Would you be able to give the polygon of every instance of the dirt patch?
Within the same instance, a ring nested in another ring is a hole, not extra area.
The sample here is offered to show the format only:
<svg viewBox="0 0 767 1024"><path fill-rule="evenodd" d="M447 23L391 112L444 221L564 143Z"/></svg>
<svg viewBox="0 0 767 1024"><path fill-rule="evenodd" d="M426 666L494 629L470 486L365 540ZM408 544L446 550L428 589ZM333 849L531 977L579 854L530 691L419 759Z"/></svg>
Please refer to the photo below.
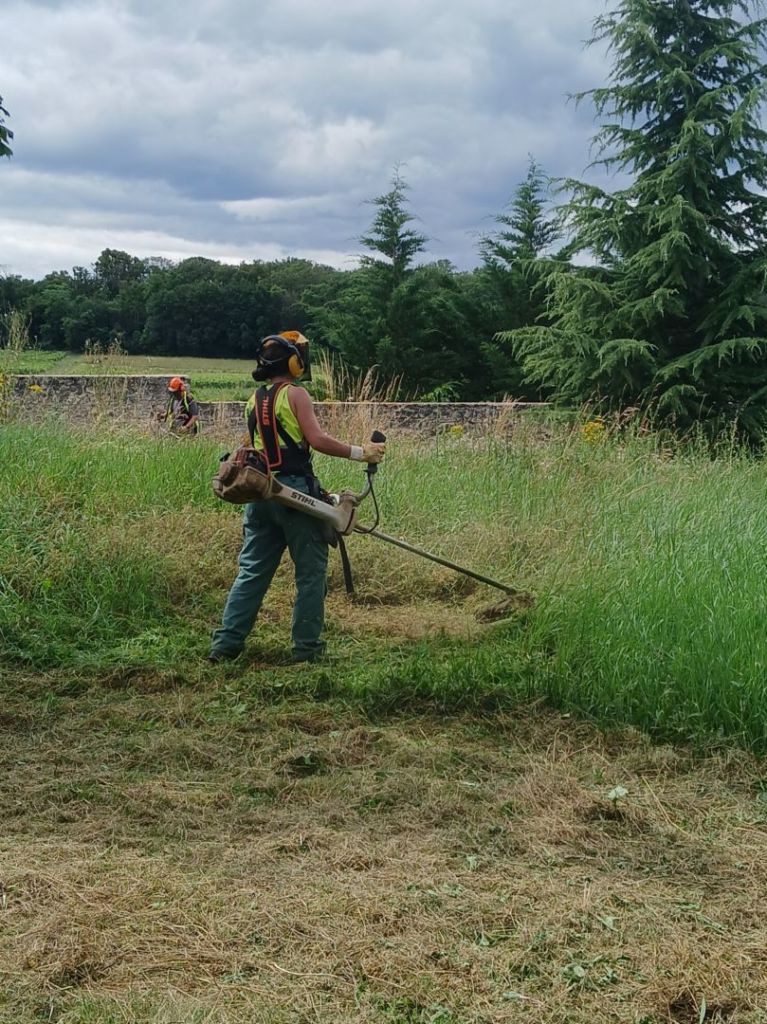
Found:
<svg viewBox="0 0 767 1024"><path fill-rule="evenodd" d="M705 1022L723 1022L730 1021L738 1011L737 1005L733 1003L708 1003L704 996L696 996L689 992L685 992L673 1000L668 1007L668 1018L675 1024L705 1024Z"/></svg>

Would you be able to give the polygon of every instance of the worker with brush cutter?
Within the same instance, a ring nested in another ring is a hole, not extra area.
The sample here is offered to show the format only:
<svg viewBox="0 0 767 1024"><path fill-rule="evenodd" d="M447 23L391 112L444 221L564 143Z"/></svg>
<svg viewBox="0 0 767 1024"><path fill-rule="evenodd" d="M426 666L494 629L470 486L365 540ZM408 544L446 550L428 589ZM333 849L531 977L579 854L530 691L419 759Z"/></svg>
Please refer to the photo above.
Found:
<svg viewBox="0 0 767 1024"><path fill-rule="evenodd" d="M243 543L239 558L239 571L226 601L221 627L214 632L209 661L216 663L235 658L241 653L286 547L295 566L296 595L292 620L292 645L294 662L313 662L324 653L323 629L329 537L327 526L322 521L273 501L253 501L245 506ZM383 459L386 444L371 442L356 446L338 440L321 429L308 393L296 383L300 378L310 379L309 341L298 332L287 331L262 339L257 348L254 380L260 385L245 407L250 445L261 454L278 483L316 498L322 493L312 465L311 451L375 465Z"/></svg>
<svg viewBox="0 0 767 1024"><path fill-rule="evenodd" d="M178 435L193 436L200 433L200 412L198 403L192 394L187 383L182 377L174 376L168 383L168 397L165 410L157 415L158 421L164 423L169 432Z"/></svg>

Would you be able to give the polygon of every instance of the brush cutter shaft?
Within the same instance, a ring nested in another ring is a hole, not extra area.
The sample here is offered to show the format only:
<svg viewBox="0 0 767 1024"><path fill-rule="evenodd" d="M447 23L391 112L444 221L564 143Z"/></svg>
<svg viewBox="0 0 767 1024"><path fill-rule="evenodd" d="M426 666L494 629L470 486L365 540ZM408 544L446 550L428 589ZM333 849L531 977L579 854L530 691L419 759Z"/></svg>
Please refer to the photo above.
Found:
<svg viewBox="0 0 767 1024"><path fill-rule="evenodd" d="M355 528L355 532L359 532L379 539L422 557L510 594L518 593L517 589L504 584L415 546L374 529L370 530Z"/></svg>
<svg viewBox="0 0 767 1024"><path fill-rule="evenodd" d="M270 499L276 501L284 506L298 510L329 523L339 534L348 535L353 531L356 520L357 497L347 492L339 496L336 504L331 504L283 484L272 478Z"/></svg>
<svg viewBox="0 0 767 1024"><path fill-rule="evenodd" d="M334 497L334 505L282 484L272 477L270 498L287 507L296 509L330 524L339 534L347 536L353 532L374 537L509 594L519 593L516 589L425 550L376 530L378 514L372 527L356 526L357 506L372 493L372 477L377 468L374 464L368 467L366 484L358 495L348 491ZM376 432L373 436L374 441L383 440L383 436Z"/></svg>

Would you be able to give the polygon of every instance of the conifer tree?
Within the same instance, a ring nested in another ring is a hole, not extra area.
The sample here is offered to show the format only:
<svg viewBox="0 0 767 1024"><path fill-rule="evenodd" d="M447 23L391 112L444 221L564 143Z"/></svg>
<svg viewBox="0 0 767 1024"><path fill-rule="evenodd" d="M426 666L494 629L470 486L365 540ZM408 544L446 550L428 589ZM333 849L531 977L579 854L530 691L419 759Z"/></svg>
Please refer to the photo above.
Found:
<svg viewBox="0 0 767 1024"><path fill-rule="evenodd" d="M547 214L547 198L549 179L531 154L525 179L518 185L506 210L496 216L495 221L501 229L481 239L480 250L486 263L510 268L521 261L542 257L557 238L558 231L554 222Z"/></svg>
<svg viewBox="0 0 767 1024"><path fill-rule="evenodd" d="M386 282L388 289L393 290L401 284L413 264L415 257L426 248L427 237L407 226L416 219L406 208L408 187L397 169L391 181L391 190L369 202L376 207L376 213L368 233L359 240L368 250L379 255L363 256L361 264L373 270Z"/></svg>
<svg viewBox="0 0 767 1024"><path fill-rule="evenodd" d="M369 229L360 240L367 251L360 261L360 268L349 274L333 301L313 309L313 323L322 330L324 338L340 352L352 367L364 371L376 366L381 381L398 381L404 394L440 396L464 394L478 363L477 341L469 330L464 313L463 297L454 268L446 262L416 263L416 258L425 250L427 238L411 226L416 219L407 206L408 185L396 170L389 191L370 201L376 211Z"/></svg>
<svg viewBox="0 0 767 1024"><path fill-rule="evenodd" d="M407 184L396 169L389 191L368 201L376 210L369 229L359 240L367 251L360 259L360 269L351 274L331 308L315 311L315 319L332 343L342 351L353 367L365 370L375 365L387 377L399 376L410 347L414 344L412 315L418 289L413 280L415 258L425 249L426 237L408 226L416 219L407 208Z"/></svg>
<svg viewBox="0 0 767 1024"><path fill-rule="evenodd" d="M9 116L8 111L3 107L2 100L2 96L0 96L0 157L12 157L12 150L9 144L13 137L13 132L5 125L5 118Z"/></svg>
<svg viewBox="0 0 767 1024"><path fill-rule="evenodd" d="M555 218L551 215L549 195L550 180L531 154L526 176L515 190L507 207L495 217L496 231L480 239L480 250L490 298L478 320L486 332L480 347L494 394L520 396L526 392L519 363L508 340L508 332L541 323L546 311L546 279L552 268L548 253L560 233Z"/></svg>
<svg viewBox="0 0 767 1024"><path fill-rule="evenodd" d="M562 398L579 401L597 398L614 407L633 402L648 405L679 427L702 419L713 433L735 420L753 437L767 427L767 303L764 296L767 273L767 135L760 122L765 92L765 66L762 59L767 23L755 16L756 0L621 0L616 9L596 20L593 41L607 41L614 60L608 86L581 95L592 99L602 123L594 141L601 165L631 174L631 183L613 192L578 180L565 183L572 196L562 210L574 251L585 255L585 267L561 267L548 278L550 325L512 332L528 379L552 386Z"/></svg>

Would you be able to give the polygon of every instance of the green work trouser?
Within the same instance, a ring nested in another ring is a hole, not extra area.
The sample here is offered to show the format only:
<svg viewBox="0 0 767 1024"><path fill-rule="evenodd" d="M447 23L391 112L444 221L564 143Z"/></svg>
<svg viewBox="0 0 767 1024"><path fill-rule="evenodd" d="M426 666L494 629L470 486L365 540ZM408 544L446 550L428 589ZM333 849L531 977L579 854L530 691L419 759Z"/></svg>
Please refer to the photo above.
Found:
<svg viewBox="0 0 767 1024"><path fill-rule="evenodd" d="M244 648L246 637L252 629L270 583L287 547L295 567L296 596L292 619L292 641L294 657L299 660L309 660L321 654L325 645L320 638L324 623L324 606L327 582L328 546L321 522L300 511L287 508L273 500L250 503L245 507L243 544L239 557L239 572L227 598L221 627L214 632L212 650L229 655L237 654ZM305 493L309 490L304 477L282 476L281 482Z"/></svg>

